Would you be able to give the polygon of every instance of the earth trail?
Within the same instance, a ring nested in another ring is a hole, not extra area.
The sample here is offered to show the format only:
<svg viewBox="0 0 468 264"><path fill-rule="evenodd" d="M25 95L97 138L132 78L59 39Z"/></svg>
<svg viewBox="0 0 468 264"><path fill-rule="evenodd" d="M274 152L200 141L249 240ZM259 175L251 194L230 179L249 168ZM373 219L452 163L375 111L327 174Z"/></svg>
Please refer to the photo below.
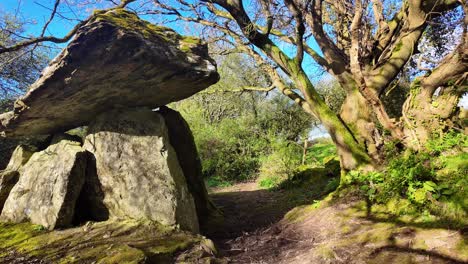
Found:
<svg viewBox="0 0 468 264"><path fill-rule="evenodd" d="M214 241L219 251L219 255L230 263L286 264L329 263L444 263L468 263L466 241L468 241L467 230L455 230L440 228L422 227L415 224L403 224L366 215L366 205L361 199L350 197L332 202L319 202L326 205L315 208L312 204L324 198L327 192L316 190L323 190L325 186L319 186L314 190L267 190L259 188L255 182L237 184L229 187L210 189L210 197L223 213L225 219L211 223L209 229L205 229L205 235Z"/></svg>

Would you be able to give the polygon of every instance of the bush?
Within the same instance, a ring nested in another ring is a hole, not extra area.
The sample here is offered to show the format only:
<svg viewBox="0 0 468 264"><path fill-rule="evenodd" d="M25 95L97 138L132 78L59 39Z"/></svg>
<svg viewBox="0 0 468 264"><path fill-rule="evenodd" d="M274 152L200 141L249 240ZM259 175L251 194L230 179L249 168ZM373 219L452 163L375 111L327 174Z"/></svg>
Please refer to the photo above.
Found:
<svg viewBox="0 0 468 264"><path fill-rule="evenodd" d="M214 178L213 183L218 182L228 182L230 183L252 179L257 174L260 161L260 153L267 148L268 144L266 140L253 136L248 125L236 123L236 120L226 119L208 130L195 132L195 137L200 157L202 161L203 173L207 179Z"/></svg>
<svg viewBox="0 0 468 264"><path fill-rule="evenodd" d="M337 154L336 146L329 140L320 139L318 140L314 140L311 147L308 148L305 160L307 164L318 167L322 167L331 160L339 160Z"/></svg>
<svg viewBox="0 0 468 264"><path fill-rule="evenodd" d="M282 182L287 180L292 177L295 173L302 160L302 148L298 144L289 142L284 140L277 140L272 145L272 153L262 159L259 171L258 183L261 187L268 188L273 188L279 186Z"/></svg>
<svg viewBox="0 0 468 264"><path fill-rule="evenodd" d="M384 171L364 173L357 171L351 171L345 178L345 183L358 185L362 193L373 203L384 204L396 199L405 199L420 212L428 211L438 214L455 214L458 218L462 215L466 216L468 192L466 188L468 181L467 177L468 173L468 155L460 147L460 143L466 144L468 136L460 133L450 132L443 136L427 143L427 151L421 152L408 152L392 159Z"/></svg>

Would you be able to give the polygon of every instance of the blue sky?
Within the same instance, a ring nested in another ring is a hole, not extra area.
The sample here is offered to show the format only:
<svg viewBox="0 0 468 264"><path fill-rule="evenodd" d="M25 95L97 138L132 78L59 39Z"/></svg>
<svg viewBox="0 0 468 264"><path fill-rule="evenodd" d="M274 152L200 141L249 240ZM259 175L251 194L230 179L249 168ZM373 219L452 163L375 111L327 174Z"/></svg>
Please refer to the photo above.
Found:
<svg viewBox="0 0 468 264"><path fill-rule="evenodd" d="M49 8L53 6L54 0L6 0L1 2L0 3L0 10L6 12L4 11L14 14L19 7L18 16L23 20L34 22L27 26L27 34L36 35L40 34L43 25L49 18L51 11L45 8L45 6ZM56 17L49 27L47 33L53 35L63 36L77 23L73 21L69 21L59 17ZM65 10L68 8L62 8L61 12L72 17L76 17L70 13L72 12ZM82 15L78 14L76 15L79 17Z"/></svg>

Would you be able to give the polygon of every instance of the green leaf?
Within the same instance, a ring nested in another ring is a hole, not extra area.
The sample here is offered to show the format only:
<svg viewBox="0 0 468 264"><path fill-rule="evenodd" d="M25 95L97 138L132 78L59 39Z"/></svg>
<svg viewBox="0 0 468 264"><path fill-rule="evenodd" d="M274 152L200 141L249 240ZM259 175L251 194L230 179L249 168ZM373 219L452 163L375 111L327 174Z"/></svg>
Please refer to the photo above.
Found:
<svg viewBox="0 0 468 264"><path fill-rule="evenodd" d="M430 181L426 181L425 183L424 181L423 188L427 191L432 192L436 191L437 186L434 182Z"/></svg>

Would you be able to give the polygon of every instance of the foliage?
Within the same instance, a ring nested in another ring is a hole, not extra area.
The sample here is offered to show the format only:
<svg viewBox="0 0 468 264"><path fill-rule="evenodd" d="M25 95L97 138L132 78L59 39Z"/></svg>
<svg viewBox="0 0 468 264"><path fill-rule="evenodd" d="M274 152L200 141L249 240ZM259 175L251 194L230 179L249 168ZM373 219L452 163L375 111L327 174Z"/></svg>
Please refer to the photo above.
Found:
<svg viewBox="0 0 468 264"><path fill-rule="evenodd" d="M330 178L330 180L325 187L325 191L333 191L339 186L339 179L334 177L340 175L340 166L334 144L330 142L332 140L319 138L313 141L313 146L308 148L305 163L304 165L299 165L302 160L302 153L303 149L298 145L287 147L281 146L263 161L259 176L258 182L261 187L271 189L281 189L295 187L299 187L303 185L315 184L314 175L324 175Z"/></svg>
<svg viewBox="0 0 468 264"><path fill-rule="evenodd" d="M324 78L316 84L317 91L322 97L327 105L337 114L339 114L341 110L341 107L346 97L346 93L344 89L340 85L336 79L332 79Z"/></svg>
<svg viewBox="0 0 468 264"><path fill-rule="evenodd" d="M442 136L428 142L426 151L417 152L409 151L393 158L383 171L365 173L358 171L351 171L346 177L344 183L358 185L361 191L372 203L385 204L397 199L408 200L410 206L414 207L416 211L437 214L453 215L458 218L466 215L468 191L466 187L468 183L466 176L468 172L468 154L463 151L467 144L468 136L454 131L449 131Z"/></svg>
<svg viewBox="0 0 468 264"><path fill-rule="evenodd" d="M297 144L281 140L273 141L271 154L263 158L260 166L258 182L261 187L266 188L271 188L276 187L293 176L297 167L300 165L302 157L302 148Z"/></svg>
<svg viewBox="0 0 468 264"><path fill-rule="evenodd" d="M433 136L432 140L428 141L426 145L426 149L432 154L439 154L445 151L453 150L455 148L464 148L468 147L468 138L465 134L457 132L453 130L447 132L442 134L437 134Z"/></svg>
<svg viewBox="0 0 468 264"><path fill-rule="evenodd" d="M175 109L179 110L191 127L202 162L203 172L208 184L212 186L223 186L240 181L253 180L266 163L278 165L292 161L290 169L296 167L301 159L302 148L296 143L300 139L306 137L313 123L312 118L291 101L273 91L268 94L253 91L245 92L239 92L240 87L262 87L268 85L268 81L262 71L255 69L246 56L231 55L220 62L219 69L221 76L221 81L206 90L186 100L174 104ZM290 168L282 167L283 172Z"/></svg>
<svg viewBox="0 0 468 264"><path fill-rule="evenodd" d="M315 140L312 142L312 146L307 149L306 159L306 163L317 167L321 167L329 161L337 158L337 154L336 147L331 140Z"/></svg>

